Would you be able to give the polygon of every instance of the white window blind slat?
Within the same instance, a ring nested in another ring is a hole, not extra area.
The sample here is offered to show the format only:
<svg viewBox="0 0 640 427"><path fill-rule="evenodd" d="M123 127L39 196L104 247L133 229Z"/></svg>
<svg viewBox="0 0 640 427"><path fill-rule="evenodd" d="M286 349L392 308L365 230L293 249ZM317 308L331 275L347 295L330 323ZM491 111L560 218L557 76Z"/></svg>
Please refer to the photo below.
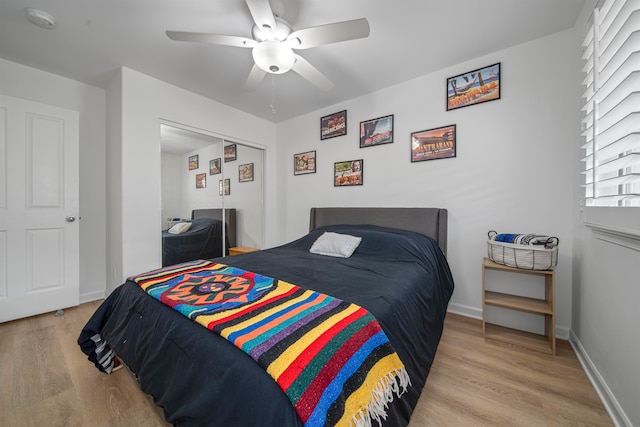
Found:
<svg viewBox="0 0 640 427"><path fill-rule="evenodd" d="M640 70L629 73L622 81L620 81L616 86L612 86L609 93L604 94L604 98L601 99L599 106L599 111L602 118L614 110L623 111L628 111L630 107L632 112L636 110L638 105L626 106L624 102L633 102L634 98L638 102L637 97L640 93ZM640 54L638 54L638 58L640 61Z"/></svg>
<svg viewBox="0 0 640 427"><path fill-rule="evenodd" d="M582 45L584 100L582 111L582 129L584 157L582 161L584 195L588 206L640 206L640 0L606 0L600 8L595 10L588 26Z"/></svg>
<svg viewBox="0 0 640 427"><path fill-rule="evenodd" d="M636 46L633 46L630 42L622 46L623 50L617 52L616 56L607 64L609 65L599 71L600 85L598 89L605 96L613 90L612 87L614 87L634 71L637 71L640 63L640 47L636 44L640 43L640 33L637 33L637 36L634 36ZM602 62L599 65L604 66Z"/></svg>
<svg viewBox="0 0 640 427"><path fill-rule="evenodd" d="M632 133L598 150L599 155L599 159L598 163L599 165L608 161L619 157L624 154L631 153L636 153L640 152L640 133Z"/></svg>
<svg viewBox="0 0 640 427"><path fill-rule="evenodd" d="M593 26L590 26L584 39L582 45L585 50L589 50L590 46L592 51L593 50L593 46L594 36Z"/></svg>
<svg viewBox="0 0 640 427"><path fill-rule="evenodd" d="M628 0L626 1L613 1L611 9L606 14L600 13L601 22L598 28L596 42L599 46L599 53L604 56L607 56L606 52L610 49L611 44L619 43L628 37L629 33L628 31L633 29L635 25L633 19L637 19L637 15L633 16L638 9L638 0Z"/></svg>
<svg viewBox="0 0 640 427"><path fill-rule="evenodd" d="M612 124L596 136L594 152L606 147L618 140L621 140L628 135L639 132L640 123L640 112L634 112L621 119L617 122ZM612 118L617 119L617 116Z"/></svg>

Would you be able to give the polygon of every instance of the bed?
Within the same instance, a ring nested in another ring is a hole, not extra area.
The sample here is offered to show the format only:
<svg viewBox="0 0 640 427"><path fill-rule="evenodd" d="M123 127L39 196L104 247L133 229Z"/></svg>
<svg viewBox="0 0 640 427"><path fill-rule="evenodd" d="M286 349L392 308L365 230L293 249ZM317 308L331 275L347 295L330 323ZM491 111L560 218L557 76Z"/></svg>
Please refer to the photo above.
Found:
<svg viewBox="0 0 640 427"><path fill-rule="evenodd" d="M311 208L309 234L288 244L262 251L230 257L217 258L213 261L270 277L357 304L373 315L406 368L411 384L403 394L387 405L384 426L406 426L423 388L437 349L448 304L454 285L445 255L447 247L447 210L434 208ZM78 341L81 348L100 370L109 372L113 367L110 358L111 349L136 376L142 390L152 396L157 405L163 407L167 421L178 426L228 425L299 426L304 425L290 400L277 383L247 354L229 342L149 296L134 282L129 280L113 292L96 311L81 332ZM311 253L310 249L325 232L362 239L350 258L340 258Z"/></svg>
<svg viewBox="0 0 640 427"><path fill-rule="evenodd" d="M191 216L191 226L188 231L178 234L172 234L166 230L162 230L162 267L199 259L207 259L220 257L228 253L228 248L236 246L236 209L224 209L225 226L223 231L223 209L194 209Z"/></svg>

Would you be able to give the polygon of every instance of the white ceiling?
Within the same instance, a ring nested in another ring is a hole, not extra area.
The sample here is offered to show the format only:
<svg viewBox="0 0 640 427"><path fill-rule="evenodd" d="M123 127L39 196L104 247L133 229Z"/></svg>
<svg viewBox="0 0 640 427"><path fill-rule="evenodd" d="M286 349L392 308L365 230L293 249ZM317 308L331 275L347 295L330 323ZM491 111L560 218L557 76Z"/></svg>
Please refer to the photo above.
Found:
<svg viewBox="0 0 640 427"><path fill-rule="evenodd" d="M244 83L253 64L251 49L172 41L165 34L165 30L204 32L251 37L252 20L244 0L1 0L0 5L0 57L99 87L105 87L113 71L124 66L276 123L441 69L483 55L572 27L586 0L271 0L273 7L295 30L340 21L366 17L372 29L368 38L322 46L298 52L336 85L328 92L322 92L293 72L266 78L255 92L246 92ZM25 11L27 7L42 9L55 17L57 25L54 30L41 29L28 22ZM269 106L275 103L275 115Z"/></svg>
<svg viewBox="0 0 640 427"><path fill-rule="evenodd" d="M216 143L220 143L224 142L222 139L206 134L164 124L160 124L160 145L163 153L178 155L183 155L209 146Z"/></svg>

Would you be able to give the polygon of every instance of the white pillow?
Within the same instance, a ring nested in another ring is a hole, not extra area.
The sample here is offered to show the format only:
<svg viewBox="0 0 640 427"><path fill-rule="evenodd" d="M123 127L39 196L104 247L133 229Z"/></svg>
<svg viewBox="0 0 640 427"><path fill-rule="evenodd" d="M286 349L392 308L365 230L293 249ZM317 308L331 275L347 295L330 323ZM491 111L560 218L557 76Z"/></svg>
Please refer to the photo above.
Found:
<svg viewBox="0 0 640 427"><path fill-rule="evenodd" d="M315 241L310 249L311 253L330 256L347 258L351 256L360 243L363 238L350 235L342 234L331 232L325 232Z"/></svg>
<svg viewBox="0 0 640 427"><path fill-rule="evenodd" d="M180 234L184 233L190 229L191 227L191 223L189 222L180 222L171 227L168 231L168 233L173 234Z"/></svg>

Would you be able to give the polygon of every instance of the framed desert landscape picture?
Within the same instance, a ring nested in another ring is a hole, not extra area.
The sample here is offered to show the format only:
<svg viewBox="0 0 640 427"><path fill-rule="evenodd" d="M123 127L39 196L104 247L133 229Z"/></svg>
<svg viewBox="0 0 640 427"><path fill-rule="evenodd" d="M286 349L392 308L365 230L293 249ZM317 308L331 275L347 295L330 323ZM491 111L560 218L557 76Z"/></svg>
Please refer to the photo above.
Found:
<svg viewBox="0 0 640 427"><path fill-rule="evenodd" d="M456 124L411 133L411 161L415 162L438 159L456 157Z"/></svg>

